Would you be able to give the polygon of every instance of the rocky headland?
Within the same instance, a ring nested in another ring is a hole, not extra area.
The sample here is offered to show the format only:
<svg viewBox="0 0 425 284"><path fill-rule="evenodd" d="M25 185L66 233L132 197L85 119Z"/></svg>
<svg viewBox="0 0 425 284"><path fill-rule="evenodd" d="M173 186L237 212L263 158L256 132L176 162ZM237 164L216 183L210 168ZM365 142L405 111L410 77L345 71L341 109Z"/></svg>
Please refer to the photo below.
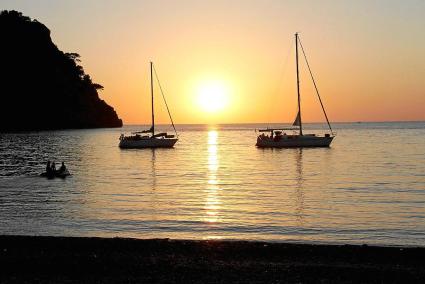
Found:
<svg viewBox="0 0 425 284"><path fill-rule="evenodd" d="M18 12L5 10L0 13L0 35L1 39L0 50L2 57L0 68L0 132L42 130L114 127L121 127L122 123L114 109L103 100L99 98L98 91L104 88L93 81L80 64L80 56L76 53L66 53L60 50L52 41L49 30L45 25Z"/></svg>

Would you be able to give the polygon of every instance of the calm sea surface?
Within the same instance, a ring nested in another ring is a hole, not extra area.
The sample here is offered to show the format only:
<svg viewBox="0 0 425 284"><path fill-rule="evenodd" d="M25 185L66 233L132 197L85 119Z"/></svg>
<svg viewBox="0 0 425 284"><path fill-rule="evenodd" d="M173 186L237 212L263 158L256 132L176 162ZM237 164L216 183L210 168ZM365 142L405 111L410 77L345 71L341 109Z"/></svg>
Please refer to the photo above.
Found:
<svg viewBox="0 0 425 284"><path fill-rule="evenodd" d="M140 129L132 126L121 129L78 130L0 134L0 234L130 237L145 238L212 239L236 239L309 242L425 246L425 122L409 123L359 123L334 125L338 134L330 148L308 149L256 149L256 129L261 125L178 126L180 138L174 149L119 150L118 143L120 133ZM49 180L37 176L42 172L48 159L66 163L72 174L70 178ZM311 124L307 128L322 128L322 125Z"/></svg>

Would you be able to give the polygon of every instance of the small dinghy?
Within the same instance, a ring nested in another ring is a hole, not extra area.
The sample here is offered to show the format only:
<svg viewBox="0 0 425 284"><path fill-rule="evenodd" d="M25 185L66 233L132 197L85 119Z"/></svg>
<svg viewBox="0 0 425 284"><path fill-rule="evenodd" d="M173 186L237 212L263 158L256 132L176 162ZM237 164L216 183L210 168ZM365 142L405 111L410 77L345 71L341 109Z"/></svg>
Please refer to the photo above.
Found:
<svg viewBox="0 0 425 284"><path fill-rule="evenodd" d="M71 175L67 168L64 170L57 170L53 172L45 172L40 174L41 177L45 177L51 179L58 177L59 178L66 178L66 177Z"/></svg>

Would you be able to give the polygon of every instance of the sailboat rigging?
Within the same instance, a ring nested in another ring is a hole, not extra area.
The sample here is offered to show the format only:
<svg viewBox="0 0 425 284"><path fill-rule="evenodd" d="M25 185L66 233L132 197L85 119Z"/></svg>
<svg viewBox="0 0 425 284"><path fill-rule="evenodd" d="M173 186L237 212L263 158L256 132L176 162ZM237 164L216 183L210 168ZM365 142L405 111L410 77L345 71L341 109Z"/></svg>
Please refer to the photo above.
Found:
<svg viewBox="0 0 425 284"><path fill-rule="evenodd" d="M177 132L173 121L160 83L153 62L150 62L150 76L151 98L151 115L152 123L149 129L136 132L133 132L132 135L126 136L122 134L119 139L120 140L119 145L120 148L172 148L178 140L177 136ZM155 74L155 76L161 93L166 106L169 117L171 121L172 126L175 132L175 135L168 134L165 132L155 133L155 123L154 100L154 83L153 78Z"/></svg>
<svg viewBox="0 0 425 284"><path fill-rule="evenodd" d="M298 33L295 34L296 72L298 107L297 115L293 123L291 128L274 128L260 129L259 131L263 133L258 136L256 146L263 148L269 147L273 148L294 147L328 147L335 136L332 129L324 107L315 81L303 47L299 38ZM304 134L302 121L301 110L300 79L299 81L299 55L298 46L300 46L316 91L329 128L330 132L322 136L315 134ZM286 134L284 130L298 130L298 133L292 134ZM269 135L263 134L265 133L269 133Z"/></svg>

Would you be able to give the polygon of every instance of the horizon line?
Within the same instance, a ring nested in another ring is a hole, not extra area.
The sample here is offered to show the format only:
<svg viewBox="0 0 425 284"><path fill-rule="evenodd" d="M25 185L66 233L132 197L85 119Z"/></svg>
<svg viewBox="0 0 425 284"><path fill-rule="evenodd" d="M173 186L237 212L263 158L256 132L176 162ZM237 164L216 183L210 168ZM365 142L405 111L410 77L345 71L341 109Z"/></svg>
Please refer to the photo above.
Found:
<svg viewBox="0 0 425 284"><path fill-rule="evenodd" d="M244 122L242 123L173 123L176 125L233 125L237 124L241 125L258 124L292 124L292 122ZM373 121L362 121L358 120L360 121L340 121L332 122L331 125L333 124L354 123L413 123L424 122L425 124L425 120L395 120L379 121L381 120ZM151 125L151 123L123 123L123 126L130 126L147 125ZM311 124L326 124L326 122L304 122L302 123ZM169 123L156 123L156 125L172 125Z"/></svg>

